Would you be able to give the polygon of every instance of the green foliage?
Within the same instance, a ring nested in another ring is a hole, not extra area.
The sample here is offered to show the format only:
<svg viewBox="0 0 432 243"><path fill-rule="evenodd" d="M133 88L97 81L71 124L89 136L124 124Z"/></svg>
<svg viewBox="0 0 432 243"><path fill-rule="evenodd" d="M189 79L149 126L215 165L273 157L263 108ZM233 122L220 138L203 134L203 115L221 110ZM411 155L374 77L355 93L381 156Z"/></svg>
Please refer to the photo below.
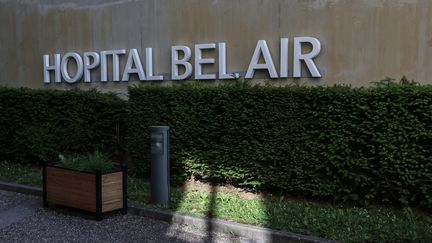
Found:
<svg viewBox="0 0 432 243"><path fill-rule="evenodd" d="M19 164L6 161L0 161L0 180L2 181L11 182L28 185L35 186L42 186L42 169L36 166L26 165Z"/></svg>
<svg viewBox="0 0 432 243"><path fill-rule="evenodd" d="M202 216L212 215L216 218L228 220L236 222L262 226L331 239L343 242L432 242L432 222L431 218L409 208L402 210L394 210L379 208L360 208L325 205L295 200L288 200L282 197L262 197L256 196L248 199L241 197L239 193L223 190L214 194L200 190L184 192L184 188L172 187L170 191L170 200L169 209L181 213ZM36 186L41 186L42 179L41 168L32 167L18 164L0 161L0 180L4 180ZM165 208L160 205L155 205L150 203L151 192L149 183L141 178L128 177L128 198L147 207Z"/></svg>
<svg viewBox="0 0 432 243"><path fill-rule="evenodd" d="M382 87L380 88L386 87L402 85L405 86L409 85L414 86L419 85L419 83L414 81L415 80L410 80L405 76L403 76L399 82L395 82L396 80L396 79L388 77L379 81L374 81L370 83L374 85L377 87Z"/></svg>
<svg viewBox="0 0 432 243"><path fill-rule="evenodd" d="M328 87L287 87L283 88L252 86L242 83L214 87L203 85L189 84L170 87L148 86L129 88L130 100L127 120L127 144L130 162L136 171L145 175L149 175L149 125L169 125L171 134L171 174L181 178L192 174L199 178L216 180L264 189L276 189L295 194L339 201L351 201L363 204L374 202L432 208L432 198L430 194L432 181L432 86L420 86L406 80L397 84L381 85L372 88Z"/></svg>
<svg viewBox="0 0 432 243"><path fill-rule="evenodd" d="M114 159L119 158L127 147L130 172L148 176L150 171L150 146L149 125L169 125L171 134L171 178L175 181L181 181L190 176L262 189L274 189L294 194L338 201L350 201L363 204L375 202L432 209L432 165L432 87L419 85L405 78L398 83L389 80L372 88L328 87L302 87L298 86L279 88L268 86L251 86L244 82L236 82L230 85L210 86L194 83L164 87L154 85L129 88L130 101L126 102L111 94L102 94L95 91L71 91L16 89L0 87L0 161L28 162L55 161L59 154L86 154L98 150ZM126 144L121 132L127 125Z"/></svg>
<svg viewBox="0 0 432 243"><path fill-rule="evenodd" d="M59 164L60 166L65 168L77 170L81 170L80 168L82 163L81 161L83 160L83 156L75 156L77 155L71 156L65 156L61 154L59 156Z"/></svg>
<svg viewBox="0 0 432 243"><path fill-rule="evenodd" d="M199 216L205 216L212 215L216 218L254 225L261 226L330 239L342 242L430 242L432 238L432 219L408 208L399 211L382 208L360 208L318 204L309 202L290 200L283 198L262 198L258 197L246 199L233 192L218 192L214 194L202 191L196 191L184 192L179 188L174 187L170 192L170 208L177 212ZM150 185L141 179L129 177L129 199L143 203L150 207L164 208L150 203Z"/></svg>
<svg viewBox="0 0 432 243"><path fill-rule="evenodd" d="M59 161L61 166L65 168L81 171L90 172L94 172L99 169L101 172L108 172L113 170L115 164L111 161L106 158L103 154L97 151L92 154L84 155L73 155L69 156L59 155Z"/></svg>
<svg viewBox="0 0 432 243"><path fill-rule="evenodd" d="M112 94L102 94L96 91L86 91L74 90L70 91L48 90L35 90L24 88L19 89L0 87L0 160L5 160L26 163L36 163L44 161L56 161L58 154L84 154L99 150L107 154L114 159L120 158L123 150L122 141L123 118L125 102Z"/></svg>

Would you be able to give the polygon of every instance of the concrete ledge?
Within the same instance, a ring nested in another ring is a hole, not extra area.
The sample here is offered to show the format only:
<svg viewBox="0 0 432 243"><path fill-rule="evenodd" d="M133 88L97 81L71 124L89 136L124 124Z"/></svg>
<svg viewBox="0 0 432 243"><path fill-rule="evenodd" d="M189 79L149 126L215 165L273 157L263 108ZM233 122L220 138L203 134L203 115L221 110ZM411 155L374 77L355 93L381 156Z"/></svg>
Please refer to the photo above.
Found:
<svg viewBox="0 0 432 243"><path fill-rule="evenodd" d="M0 180L0 190L12 191L15 192L25 194L38 196L42 196L42 189L38 187L36 187L24 185L14 183L2 182Z"/></svg>
<svg viewBox="0 0 432 243"><path fill-rule="evenodd" d="M178 224L192 225L203 230L207 230L209 227L214 232L234 235L252 239L259 242L269 242L273 243L286 242L314 242L319 243L336 242L316 237L304 236L304 235L270 229L232 222L222 220L191 216L163 210L144 207L132 201L129 206L129 211L133 214L156 219Z"/></svg>
<svg viewBox="0 0 432 243"><path fill-rule="evenodd" d="M235 235L240 237L249 238L259 242L269 242L273 243L286 242L312 242L319 243L336 242L320 238L308 236L282 231L231 222L222 220L191 216L164 210L149 208L134 202L128 202L129 205L128 209L129 213L171 223L189 225L196 227L202 230L206 230L210 229L214 232L219 233ZM31 195L42 196L42 189L37 187L21 185L14 183L0 182L0 190L6 190Z"/></svg>

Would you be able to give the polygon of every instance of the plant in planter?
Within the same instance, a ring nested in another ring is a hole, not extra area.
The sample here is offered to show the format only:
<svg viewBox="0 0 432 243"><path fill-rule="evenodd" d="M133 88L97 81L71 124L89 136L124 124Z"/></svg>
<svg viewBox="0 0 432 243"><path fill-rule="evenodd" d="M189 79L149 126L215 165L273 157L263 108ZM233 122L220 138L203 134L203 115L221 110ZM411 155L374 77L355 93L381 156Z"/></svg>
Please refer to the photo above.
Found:
<svg viewBox="0 0 432 243"><path fill-rule="evenodd" d="M48 207L48 203L63 205L80 209L95 213L97 220L102 220L103 213L120 209L123 214L127 214L127 170L126 166L113 163L105 159L101 153L97 152L84 156L67 156L59 155L60 160L59 163L45 163L43 167L43 205Z"/></svg>

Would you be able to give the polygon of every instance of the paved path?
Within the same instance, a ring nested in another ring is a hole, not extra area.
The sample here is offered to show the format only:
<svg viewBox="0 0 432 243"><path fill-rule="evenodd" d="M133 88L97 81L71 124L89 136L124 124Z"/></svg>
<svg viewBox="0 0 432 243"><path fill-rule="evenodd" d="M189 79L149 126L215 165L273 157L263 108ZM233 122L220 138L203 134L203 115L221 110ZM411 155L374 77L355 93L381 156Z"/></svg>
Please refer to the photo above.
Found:
<svg viewBox="0 0 432 243"><path fill-rule="evenodd" d="M66 208L56 207L51 207L47 209L41 207L42 203L41 198L12 192L0 191L0 242L243 242L256 242L249 239L239 238L232 235L212 234L195 229L189 226L171 225L168 223L134 215L122 215L119 213L113 213L106 216L103 221L95 221L93 215Z"/></svg>

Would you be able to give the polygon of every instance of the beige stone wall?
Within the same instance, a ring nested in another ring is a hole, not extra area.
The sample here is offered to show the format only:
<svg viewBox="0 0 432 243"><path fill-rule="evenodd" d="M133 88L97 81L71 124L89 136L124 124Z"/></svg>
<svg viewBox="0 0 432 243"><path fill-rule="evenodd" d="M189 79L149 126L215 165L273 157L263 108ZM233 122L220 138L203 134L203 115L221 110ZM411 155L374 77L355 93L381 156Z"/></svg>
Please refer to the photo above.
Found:
<svg viewBox="0 0 432 243"><path fill-rule="evenodd" d="M79 52L137 48L142 54L146 47L154 47L155 72L170 75L170 47L177 44L185 44L192 48L193 44L227 42L228 71L246 72L257 41L263 38L268 43L277 68L280 37L314 36L322 42L322 52L315 60L324 77L320 79L287 79L271 81L278 86L296 82L313 85L350 84L354 86L368 86L370 81L383 79L387 76L397 78L405 75L422 83L432 83L432 1L428 0L141 0L83 0L61 1L25 0L0 0L0 84L14 86L66 88L79 86L83 88L97 87L102 90L125 92L127 85L141 83L137 80L124 83L106 83L94 82L90 84L79 83L75 85L43 84L42 55L74 51ZM254 82L260 82L267 76L265 72L259 72ZM208 56L218 56L213 52L208 52ZM213 67L205 72L216 72ZM100 75L96 73L92 78L97 79Z"/></svg>

